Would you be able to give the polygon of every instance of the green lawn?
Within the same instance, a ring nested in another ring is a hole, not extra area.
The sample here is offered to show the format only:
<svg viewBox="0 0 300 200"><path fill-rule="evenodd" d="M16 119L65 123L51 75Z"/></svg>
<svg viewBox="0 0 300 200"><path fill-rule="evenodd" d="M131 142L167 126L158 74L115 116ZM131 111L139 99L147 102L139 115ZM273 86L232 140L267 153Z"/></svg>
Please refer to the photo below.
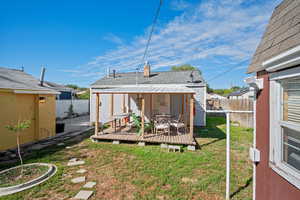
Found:
<svg viewBox="0 0 300 200"><path fill-rule="evenodd" d="M45 183L32 189L8 196L0 198L5 200L26 199L68 199L74 196L80 188L82 184L71 184L70 179L77 176L75 172L80 167L66 167L67 161L73 157L78 157L83 159L87 162L82 168L88 169L87 177L88 181L97 181L95 193L91 199L169 199L194 199L213 200L224 199L225 193L225 132L225 120L218 117L210 117L207 121L207 127L202 129L196 129L198 143L202 146L196 152L189 152L185 150L183 153L169 153L158 146L151 145L144 147L139 147L134 144L125 144L115 145L105 142L93 143L87 138L77 143L73 143L74 147L70 149L66 149L61 147L54 147L42 151L36 152L32 158L26 160L27 163L36 162L47 162L56 164L58 167L58 173ZM243 200L251 199L252 189L252 174L251 163L248 159L248 150L251 144L252 138L252 130L239 127L231 127L232 132L231 143L232 150L231 153L232 162L231 169L231 189L232 199Z"/></svg>

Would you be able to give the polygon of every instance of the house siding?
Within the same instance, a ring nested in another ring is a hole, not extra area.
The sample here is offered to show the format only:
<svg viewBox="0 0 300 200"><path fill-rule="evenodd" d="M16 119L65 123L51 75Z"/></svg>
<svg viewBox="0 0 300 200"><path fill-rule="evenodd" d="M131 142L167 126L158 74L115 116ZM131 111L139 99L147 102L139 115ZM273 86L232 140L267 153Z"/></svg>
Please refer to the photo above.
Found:
<svg viewBox="0 0 300 200"><path fill-rule="evenodd" d="M6 125L14 125L18 123L18 120L30 120L30 127L22 132L20 138L20 144L24 144L40 140L47 137L54 136L55 134L55 120L56 116L55 107L55 95L50 95L16 94L11 91L0 92L0 108L1 112L0 119L0 151L7 150L7 149L16 148L16 135L12 133L5 128ZM45 97L45 102L39 104L39 97Z"/></svg>
<svg viewBox="0 0 300 200"><path fill-rule="evenodd" d="M269 104L270 100L269 93L270 91L269 74L265 72L260 72L256 75L264 80L264 87L262 91L258 94L256 108L257 111L256 116L256 134L257 148L260 152L261 161L259 163L256 168L256 200L282 200L286 199L291 200L300 200L300 190L291 184L269 167L269 143L270 139L269 134L270 129L269 118L270 118L269 111L270 113Z"/></svg>
<svg viewBox="0 0 300 200"><path fill-rule="evenodd" d="M196 115L194 121L194 125L197 126L206 126L206 87L193 87L195 88L191 88L196 92L194 96L195 100L195 105Z"/></svg>

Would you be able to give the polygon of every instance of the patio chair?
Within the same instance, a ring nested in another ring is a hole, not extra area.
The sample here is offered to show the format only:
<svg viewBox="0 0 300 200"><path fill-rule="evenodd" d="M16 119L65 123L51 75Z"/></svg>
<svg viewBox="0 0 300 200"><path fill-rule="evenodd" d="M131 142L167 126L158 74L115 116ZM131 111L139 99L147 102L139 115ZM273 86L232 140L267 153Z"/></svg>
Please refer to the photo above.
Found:
<svg viewBox="0 0 300 200"><path fill-rule="evenodd" d="M181 114L180 114L177 120L172 120L170 124L171 127L176 129L177 134L179 135L181 134L179 130L182 129L183 129L183 133L187 132L186 131L185 123L183 122L183 118Z"/></svg>
<svg viewBox="0 0 300 200"><path fill-rule="evenodd" d="M170 124L168 120L166 119L158 119L160 120L155 120L154 123L154 130L155 134L164 133L162 134L168 133L169 136L170 134Z"/></svg>

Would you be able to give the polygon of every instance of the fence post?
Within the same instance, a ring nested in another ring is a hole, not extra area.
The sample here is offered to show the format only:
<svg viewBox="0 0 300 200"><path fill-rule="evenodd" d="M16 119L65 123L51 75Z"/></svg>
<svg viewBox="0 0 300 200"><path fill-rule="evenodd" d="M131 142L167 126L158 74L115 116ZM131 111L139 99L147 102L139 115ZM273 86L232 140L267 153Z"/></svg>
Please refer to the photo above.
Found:
<svg viewBox="0 0 300 200"><path fill-rule="evenodd" d="M229 200L230 198L230 113L228 112L226 112L226 200Z"/></svg>

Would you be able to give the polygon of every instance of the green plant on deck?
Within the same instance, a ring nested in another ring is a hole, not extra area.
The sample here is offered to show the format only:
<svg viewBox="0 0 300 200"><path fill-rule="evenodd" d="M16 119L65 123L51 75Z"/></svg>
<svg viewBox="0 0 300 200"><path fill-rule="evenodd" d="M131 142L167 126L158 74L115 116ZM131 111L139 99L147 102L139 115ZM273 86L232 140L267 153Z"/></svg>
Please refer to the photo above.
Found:
<svg viewBox="0 0 300 200"><path fill-rule="evenodd" d="M12 132L16 134L17 146L18 151L18 155L20 159L21 165L23 165L23 162L20 150L20 137L21 131L22 133L25 129L29 128L31 123L30 120L26 120L22 121L18 120L18 123L15 125L6 125L5 128Z"/></svg>
<svg viewBox="0 0 300 200"><path fill-rule="evenodd" d="M137 115L134 113L132 113L131 116L133 120L133 123L137 130L137 134L140 135L141 135L142 131L142 126L141 117ZM144 131L146 132L150 131L153 127L153 123L144 123Z"/></svg>
<svg viewBox="0 0 300 200"><path fill-rule="evenodd" d="M74 114L73 104L70 104L69 108L68 109L68 113L67 111L68 118L71 118Z"/></svg>

